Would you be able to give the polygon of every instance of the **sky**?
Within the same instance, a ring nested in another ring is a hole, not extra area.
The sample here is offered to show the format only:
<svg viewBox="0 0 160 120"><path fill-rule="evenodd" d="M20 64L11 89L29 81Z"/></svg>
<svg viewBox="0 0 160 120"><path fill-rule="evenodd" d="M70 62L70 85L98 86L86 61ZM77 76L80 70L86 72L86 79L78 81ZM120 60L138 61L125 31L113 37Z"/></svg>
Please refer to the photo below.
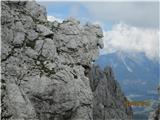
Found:
<svg viewBox="0 0 160 120"><path fill-rule="evenodd" d="M89 21L90 22L94 24L98 24L102 27L104 36L103 40L104 44L104 49L100 50L100 54L105 54L117 51L143 52L145 53L148 58L155 60L155 59L159 59L159 38L160 34L159 27L159 17L160 15L159 10L160 12L159 4L158 0L156 1L133 1L127 2L129 1L117 2L104 1L98 2L99 1L92 2L80 1L82 2L77 2L69 1L71 2L51 1L48 2L44 1L39 1L39 5L40 4L46 7L47 11L48 20L52 21L56 20L60 22L70 17L73 17L77 19L83 24L84 24Z"/></svg>

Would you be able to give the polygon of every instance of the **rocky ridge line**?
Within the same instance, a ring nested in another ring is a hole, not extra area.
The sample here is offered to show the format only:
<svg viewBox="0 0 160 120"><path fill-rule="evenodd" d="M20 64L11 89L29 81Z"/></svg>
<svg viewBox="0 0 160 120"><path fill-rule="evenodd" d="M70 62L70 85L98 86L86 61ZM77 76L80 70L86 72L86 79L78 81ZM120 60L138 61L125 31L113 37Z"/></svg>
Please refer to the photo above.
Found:
<svg viewBox="0 0 160 120"><path fill-rule="evenodd" d="M101 28L97 25L87 24L83 26L80 25L79 21L72 19L65 20L63 23L51 22L47 21L46 16L46 9L35 2L21 1L1 1L2 7L1 26L2 30L1 53L1 61L2 76L1 84L2 96L1 100L2 102L2 120L11 120L15 119L26 120L94 120L94 93L90 86L90 81L88 77L92 64L91 64L97 57L99 48L103 48L102 38L103 34ZM108 113L105 120L110 116ZM113 113L117 116L119 114Z"/></svg>

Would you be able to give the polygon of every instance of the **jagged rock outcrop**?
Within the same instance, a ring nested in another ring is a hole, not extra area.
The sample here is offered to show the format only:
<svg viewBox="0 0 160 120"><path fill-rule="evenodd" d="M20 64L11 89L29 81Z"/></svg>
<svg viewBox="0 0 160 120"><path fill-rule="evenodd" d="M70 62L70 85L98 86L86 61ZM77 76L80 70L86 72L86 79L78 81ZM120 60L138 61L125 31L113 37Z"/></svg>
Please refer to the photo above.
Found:
<svg viewBox="0 0 160 120"><path fill-rule="evenodd" d="M157 109L155 111L151 112L150 112L148 120L160 120L160 105L158 105Z"/></svg>
<svg viewBox="0 0 160 120"><path fill-rule="evenodd" d="M99 66L93 65L90 72L89 73L90 83L93 93L93 119L96 120L108 120L113 119L117 120L118 119L127 120L132 119L132 111L131 107L127 106L127 100L123 93L122 92L118 83L115 79L111 67L106 67L103 72L103 70L101 70Z"/></svg>
<svg viewBox="0 0 160 120"><path fill-rule="evenodd" d="M96 25L86 24L85 26L81 26L79 22L74 19L69 19L62 22L64 23L52 22L48 22L46 18L46 9L35 2L19 1L1 1L2 6L1 27L2 27L1 56L1 66L2 72L1 79L2 99L1 97L2 105L2 115L1 113L2 120L14 120L12 119L28 120L93 120L93 106L95 101L93 96L95 93L91 91L90 82L88 76L91 66L91 62L95 60L98 54L98 49L104 47L101 39L103 35L101 28Z"/></svg>

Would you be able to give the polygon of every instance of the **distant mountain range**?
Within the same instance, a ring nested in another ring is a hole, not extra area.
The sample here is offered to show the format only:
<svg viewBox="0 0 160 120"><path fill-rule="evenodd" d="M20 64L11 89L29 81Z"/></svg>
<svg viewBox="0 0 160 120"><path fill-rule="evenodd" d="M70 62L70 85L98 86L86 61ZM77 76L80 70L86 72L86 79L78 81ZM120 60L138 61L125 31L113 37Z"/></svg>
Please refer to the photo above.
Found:
<svg viewBox="0 0 160 120"><path fill-rule="evenodd" d="M159 69L160 65L158 61L156 60L151 60L143 53L137 53L123 52L117 51L119 52L116 52L99 56L100 57L96 60L96 64L98 64L102 69L106 66L110 66L112 67L116 78L121 86L123 91L129 100L141 101L144 100L149 100L153 101L158 100L158 95L157 90L159 82ZM145 108L138 108L134 110L138 110L142 112L142 111L146 111Z"/></svg>

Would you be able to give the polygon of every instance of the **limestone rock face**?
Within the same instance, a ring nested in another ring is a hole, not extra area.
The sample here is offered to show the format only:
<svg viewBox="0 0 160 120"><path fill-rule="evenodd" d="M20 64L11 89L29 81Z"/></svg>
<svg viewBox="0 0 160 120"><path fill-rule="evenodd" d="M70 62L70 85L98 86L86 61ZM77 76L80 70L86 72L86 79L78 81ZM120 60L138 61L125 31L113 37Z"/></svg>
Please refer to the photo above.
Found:
<svg viewBox="0 0 160 120"><path fill-rule="evenodd" d="M103 35L101 28L96 25L87 24L84 26L80 25L79 21L71 18L60 23L47 21L45 8L39 5L34 1L30 2L24 1L9 1L2 1L2 16L1 20L2 32L1 66L2 72L1 76L2 78L1 82L2 88L2 116L2 120L78 120L94 120L93 112L95 109L94 102L96 102L93 90L95 87L91 89L88 74L91 67L91 63L95 60L98 54L98 49L103 47L102 39ZM115 82L110 84L116 84ZM91 86L97 86L94 84Z"/></svg>
<svg viewBox="0 0 160 120"><path fill-rule="evenodd" d="M113 119L117 120L118 119L122 119L127 120L132 119L132 111L131 107L127 106L127 100L121 90L119 85L116 81L113 74L111 67L106 67L103 72L99 67L94 65L91 69L89 73L90 83L93 93L93 119L96 120L108 120Z"/></svg>
<svg viewBox="0 0 160 120"><path fill-rule="evenodd" d="M2 83L3 89L2 104L2 119L20 119L59 120L79 120L77 119L86 120L92 119L93 95L90 87L89 80L85 75L85 66L90 66L91 61L95 59L98 54L98 44L101 37L97 34L102 34L102 30L98 27L91 25L81 26L75 19L69 19L60 24L51 32L51 28L47 27L48 24L55 25L46 21L46 13L45 9L34 2L2 2Z"/></svg>

